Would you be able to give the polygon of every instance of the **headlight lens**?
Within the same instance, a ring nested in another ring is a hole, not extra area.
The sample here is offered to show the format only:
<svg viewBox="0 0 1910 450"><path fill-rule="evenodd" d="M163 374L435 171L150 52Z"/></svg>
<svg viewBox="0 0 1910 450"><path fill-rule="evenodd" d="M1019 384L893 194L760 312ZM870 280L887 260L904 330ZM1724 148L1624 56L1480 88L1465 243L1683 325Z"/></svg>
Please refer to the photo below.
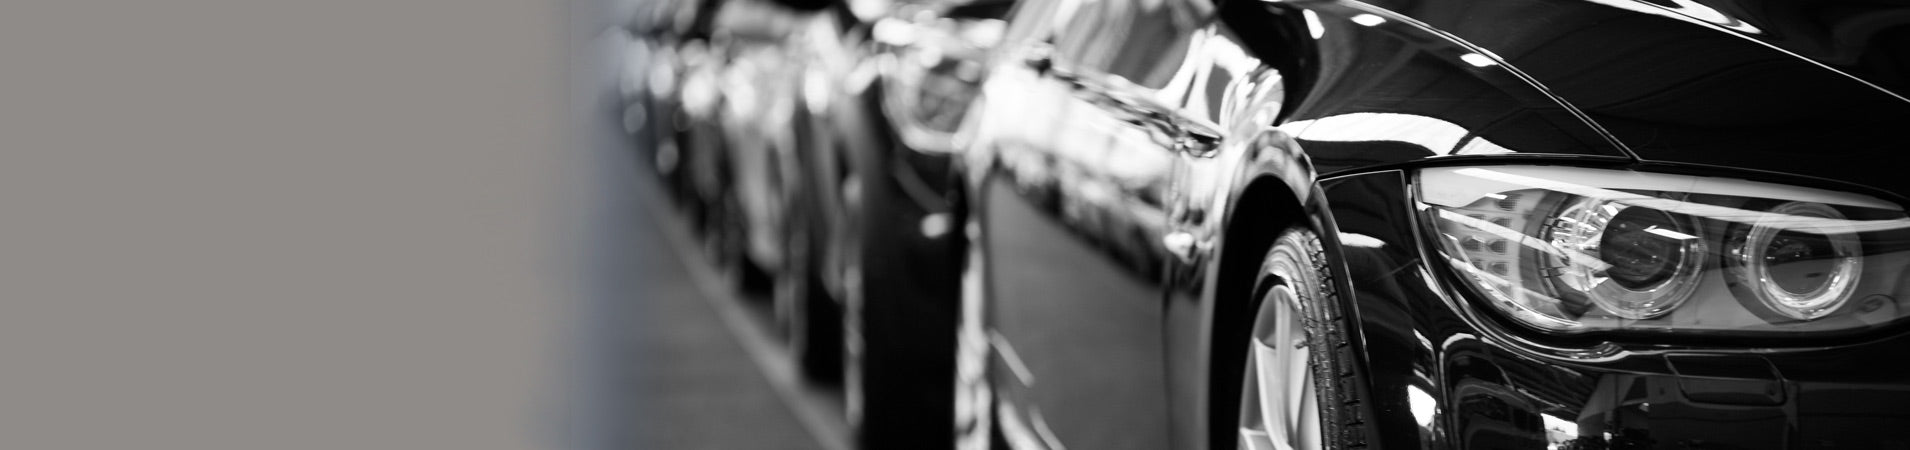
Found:
<svg viewBox="0 0 1910 450"><path fill-rule="evenodd" d="M1723 259L1729 281L1741 299L1754 299L1763 306L1761 310L1794 319L1809 320L1828 315L1850 299L1861 277L1864 260L1861 239L1853 232L1810 233L1787 230L1775 224L1766 223L1737 227L1728 237L1728 253ZM1788 217L1846 219L1837 209L1821 203L1790 202L1776 205L1771 211Z"/></svg>
<svg viewBox="0 0 1910 450"><path fill-rule="evenodd" d="M1724 178L1543 166L1497 166L1423 169L1418 174L1419 204L1439 258L1496 310L1528 326L1557 333L1624 332L1763 334L1852 331L1891 324L1910 311L1910 299L1898 284L1910 260L1910 222L1901 206L1866 195Z"/></svg>

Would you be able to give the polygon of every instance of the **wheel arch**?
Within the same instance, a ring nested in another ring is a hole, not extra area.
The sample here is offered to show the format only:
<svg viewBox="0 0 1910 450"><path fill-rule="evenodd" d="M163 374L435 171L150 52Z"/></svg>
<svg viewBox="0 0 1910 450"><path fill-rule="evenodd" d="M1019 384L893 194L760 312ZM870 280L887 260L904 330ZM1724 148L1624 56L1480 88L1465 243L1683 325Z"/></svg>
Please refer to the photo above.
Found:
<svg viewBox="0 0 1910 450"><path fill-rule="evenodd" d="M1276 175L1260 173L1244 183L1228 212L1215 257L1216 264L1211 292L1213 302L1208 332L1207 373L1206 429L1208 448L1232 448L1237 438L1231 418L1238 414L1241 376L1245 364L1237 357L1247 351L1244 338L1251 333L1257 307L1254 286L1263 258L1283 230L1295 224L1310 224L1307 202L1292 188L1292 184Z"/></svg>
<svg viewBox="0 0 1910 450"><path fill-rule="evenodd" d="M1357 316L1358 308L1354 292L1347 283L1345 262L1337 259L1339 242L1338 229L1309 159L1289 134L1271 127L1252 143L1239 165L1236 188L1231 189L1214 252L1210 272L1208 338L1205 411L1208 448L1233 448L1236 437L1232 418L1238 413L1243 363L1238 356L1243 355L1257 314L1259 296L1253 291L1265 256L1283 230L1298 225L1310 227L1318 236L1329 257L1330 279L1340 296L1342 314ZM1348 321L1347 337L1359 352L1364 350L1363 333L1356 318ZM1363 357L1353 363L1367 365Z"/></svg>

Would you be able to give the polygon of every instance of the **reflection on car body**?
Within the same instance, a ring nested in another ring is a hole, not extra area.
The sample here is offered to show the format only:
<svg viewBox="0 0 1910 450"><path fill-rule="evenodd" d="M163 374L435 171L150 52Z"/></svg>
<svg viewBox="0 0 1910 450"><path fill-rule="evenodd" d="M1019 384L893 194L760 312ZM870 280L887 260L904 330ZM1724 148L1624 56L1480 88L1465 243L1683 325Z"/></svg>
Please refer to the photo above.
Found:
<svg viewBox="0 0 1910 450"><path fill-rule="evenodd" d="M676 110L676 133L655 140L659 149L674 145L681 168L665 175L678 186L680 203L691 215L716 264L745 291L769 294L778 327L801 374L816 383L840 383L852 440L859 448L938 448L952 441L954 325L959 273L953 265L963 234L953 232L952 136L976 92L983 50L998 41L1008 1L859 3L743 0L685 1L691 38L668 54L681 77L669 96L652 95Z"/></svg>
<svg viewBox="0 0 1910 450"><path fill-rule="evenodd" d="M971 112L962 167L973 235L961 365L982 374L963 379L965 443L1007 442L1016 448L1446 447L1475 448L1902 446L1910 416L1889 410L1909 384L1901 375L1861 374L1866 362L1910 353L1900 333L1904 185L1890 170L1863 169L1907 144L1889 124L1910 120L1901 86L1902 21L1863 5L1811 8L1780 2L1139 2L1119 0L1034 0L1010 16L1009 37L991 58L981 98ZM1121 244L1148 241L1157 270L1131 271ZM1112 200L1148 190L1162 193L1158 209ZM1456 190L1476 193L1460 205L1427 200ZM1160 224L1127 239L1124 223ZM1800 26L1799 17L1825 18L1826 28ZM1152 177L1123 174L1133 166L1150 168ZM1114 179L1150 187L1116 190ZM1865 21L1827 12L1841 7Z"/></svg>
<svg viewBox="0 0 1910 450"><path fill-rule="evenodd" d="M768 284L798 365L815 381L840 380L859 448L1641 448L1900 447L1910 444L1910 375L1873 366L1909 356L1910 272L1909 186L1889 163L1910 141L1896 126L1910 122L1910 16L1902 6L1858 1L1658 0L1022 0L1018 1L838 2L745 12L703 1L711 38L657 52L678 59L674 88L651 100L678 109L680 154L706 229Z"/></svg>

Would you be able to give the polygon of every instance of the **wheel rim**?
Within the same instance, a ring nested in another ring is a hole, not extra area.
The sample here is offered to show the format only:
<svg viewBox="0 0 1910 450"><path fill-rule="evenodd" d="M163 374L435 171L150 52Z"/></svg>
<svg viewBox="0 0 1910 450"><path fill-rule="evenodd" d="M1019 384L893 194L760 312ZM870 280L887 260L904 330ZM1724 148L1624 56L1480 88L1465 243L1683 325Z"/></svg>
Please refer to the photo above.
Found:
<svg viewBox="0 0 1910 450"><path fill-rule="evenodd" d="M1270 289L1263 303L1263 310L1271 309L1273 314L1262 314L1249 345L1242 392L1242 406L1238 429L1241 449L1317 449L1322 447L1317 388L1311 367L1310 352L1295 293L1289 286L1279 285Z"/></svg>

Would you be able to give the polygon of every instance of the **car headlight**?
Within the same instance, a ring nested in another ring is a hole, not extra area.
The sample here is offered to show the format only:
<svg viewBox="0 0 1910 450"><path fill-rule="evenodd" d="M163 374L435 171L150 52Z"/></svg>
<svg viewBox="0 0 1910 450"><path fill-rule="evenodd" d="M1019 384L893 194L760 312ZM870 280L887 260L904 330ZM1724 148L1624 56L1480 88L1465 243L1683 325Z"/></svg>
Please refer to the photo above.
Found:
<svg viewBox="0 0 1910 450"><path fill-rule="evenodd" d="M1751 335L1854 331L1890 324L1910 313L1910 298L1900 284L1910 263L1910 219L1900 205L1867 195L1725 178L1550 166L1492 166L1421 169L1417 176L1418 203L1436 254L1486 303L1517 322L1548 332L1572 334L1604 331Z"/></svg>

